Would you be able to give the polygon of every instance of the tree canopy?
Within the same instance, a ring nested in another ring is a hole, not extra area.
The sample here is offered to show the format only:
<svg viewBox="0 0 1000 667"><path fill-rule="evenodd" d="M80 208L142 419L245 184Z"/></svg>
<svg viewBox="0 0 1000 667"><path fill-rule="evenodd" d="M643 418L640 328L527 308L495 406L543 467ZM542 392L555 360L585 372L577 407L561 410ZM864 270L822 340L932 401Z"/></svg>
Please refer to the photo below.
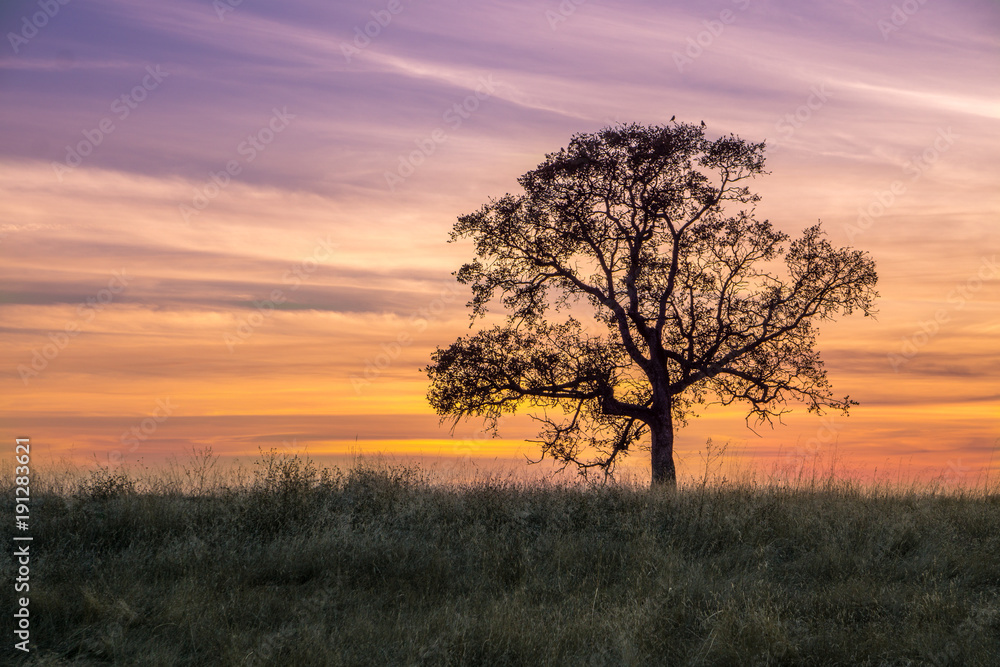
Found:
<svg viewBox="0 0 1000 667"><path fill-rule="evenodd" d="M731 135L709 140L703 126L676 122L668 126L621 125L574 136L569 144L517 180L524 192L493 199L473 213L459 217L450 239L473 241L476 257L456 271L458 281L472 288L471 313L474 322L496 306L507 312L504 322L462 338L432 354L428 400L442 419L483 418L494 433L501 415L526 408L542 423L538 437L542 455L586 471L596 469L611 475L622 456L649 444L653 483L675 483L674 433L701 405L745 403L748 420L770 423L790 409L789 403L804 403L810 411L848 410L854 400L834 397L816 346L816 323L858 310L872 315L877 277L873 260L863 251L832 246L817 223L794 239L753 214L759 198L748 185L764 172L765 146Z"/></svg>

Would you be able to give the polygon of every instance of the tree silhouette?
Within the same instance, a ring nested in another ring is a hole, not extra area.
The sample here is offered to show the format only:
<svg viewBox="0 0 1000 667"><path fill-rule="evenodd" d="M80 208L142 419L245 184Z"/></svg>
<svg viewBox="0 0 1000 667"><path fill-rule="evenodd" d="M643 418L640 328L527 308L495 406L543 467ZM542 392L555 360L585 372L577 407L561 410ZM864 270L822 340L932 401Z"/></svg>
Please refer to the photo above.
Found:
<svg viewBox="0 0 1000 667"><path fill-rule="evenodd" d="M750 419L771 424L788 410L789 400L806 403L810 411L847 410L855 401L834 399L816 347L815 322L858 309L872 315L877 277L872 258L857 249L832 247L817 223L784 248L789 236L754 218L753 205L761 199L745 185L764 170L764 143L749 143L732 135L709 141L702 126L674 122L671 126L621 125L574 136L567 146L518 179L525 193L493 199L476 212L457 219L450 240L472 239L477 257L455 273L460 283L472 285L471 319L484 316L495 297L508 312L505 322L461 339L432 355L428 400L443 420L481 416L495 435L500 416L526 406L541 423L541 453L585 473L595 468L612 475L617 463L648 435L653 483L677 484L673 457L674 427L684 425L699 404L746 402Z"/></svg>

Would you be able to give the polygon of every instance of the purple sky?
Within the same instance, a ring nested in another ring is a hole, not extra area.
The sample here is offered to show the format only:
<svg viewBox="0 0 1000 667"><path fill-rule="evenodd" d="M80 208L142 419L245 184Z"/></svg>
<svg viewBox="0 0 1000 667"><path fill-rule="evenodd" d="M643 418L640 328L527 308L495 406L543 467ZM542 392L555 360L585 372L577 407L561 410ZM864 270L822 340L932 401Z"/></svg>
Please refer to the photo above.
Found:
<svg viewBox="0 0 1000 667"><path fill-rule="evenodd" d="M122 429L151 413L158 398L173 396L187 407L142 444L150 455L210 441L231 450L292 435L329 452L356 435L390 449L409 439L437 452L449 436L437 427L423 398L428 353L467 331L463 293L456 293L372 385L359 392L350 382L403 330L413 313L434 303L471 248L444 243L455 218L516 187L516 178L580 133L618 122L706 121L708 132L768 141L770 176L754 185L764 198L757 212L792 234L822 218L832 241L869 249L878 261L882 297L878 322L852 320L825 330L821 343L835 390L857 396L867 408L840 436L848 448L902 456L932 453L937 467L957 458L982 463L1000 432L999 275L986 275L1000 247L998 171L1000 151L1000 5L993 1L765 2L456 2L274 3L69 1L7 2L0 11L0 184L5 428L43 433L58 451L74 445L102 455L119 445ZM122 268L134 278L38 376L25 383L18 369ZM708 435L760 442L730 413L698 421L679 447L696 450ZM220 341L277 288L284 289L278 310L233 352ZM943 307L949 319L895 369L890 359ZM771 450L811 438L817 422L805 420L764 437ZM931 442L920 444L931 426L913 424L913 414L946 404ZM274 425L245 421L245 432L220 418L251 414ZM302 280L293 291L284 276L298 264ZM363 429L367 415L382 415L377 428ZM276 387L273 402L258 399L265 387ZM965 284L961 306L948 297ZM354 41L367 26L374 38ZM512 443L532 433L514 429Z"/></svg>

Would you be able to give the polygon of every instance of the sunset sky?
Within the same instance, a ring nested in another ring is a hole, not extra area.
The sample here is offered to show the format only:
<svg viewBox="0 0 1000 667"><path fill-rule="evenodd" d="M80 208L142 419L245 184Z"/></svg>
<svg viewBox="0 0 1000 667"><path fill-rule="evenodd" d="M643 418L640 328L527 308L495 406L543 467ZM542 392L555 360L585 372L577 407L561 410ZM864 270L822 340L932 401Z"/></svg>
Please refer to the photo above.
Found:
<svg viewBox="0 0 1000 667"><path fill-rule="evenodd" d="M202 446L241 457L284 444L317 455L353 452L494 459L533 454L531 421L512 418L496 440L481 438L477 422L441 427L425 399L430 351L468 333L467 292L450 274L472 256L471 243L446 243L455 218L517 187L516 179L577 134L620 122L705 121L709 137L731 133L768 144L767 176L753 184L763 198L756 213L792 235L821 219L834 245L852 245L872 253L880 275L877 319L854 316L821 325L820 346L835 393L861 402L848 417L824 421L799 409L781 426L748 431L741 410L709 408L678 435L682 472L692 470L708 436L770 465L782 454L837 453L848 466L975 482L1000 438L1000 6L994 0L623 2L565 0L461 2L381 0L360 3L218 1L8 1L0 11L0 239L4 438L31 437L36 452L80 462L152 462ZM637 452L633 462L648 467L648 452Z"/></svg>

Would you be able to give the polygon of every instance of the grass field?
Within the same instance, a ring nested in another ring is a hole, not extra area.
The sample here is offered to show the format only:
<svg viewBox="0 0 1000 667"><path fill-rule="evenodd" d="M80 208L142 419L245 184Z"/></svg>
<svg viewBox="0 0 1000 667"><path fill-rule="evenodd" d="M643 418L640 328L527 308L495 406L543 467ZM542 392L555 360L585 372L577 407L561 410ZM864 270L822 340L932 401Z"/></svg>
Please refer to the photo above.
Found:
<svg viewBox="0 0 1000 667"><path fill-rule="evenodd" d="M626 485L562 485L485 479L459 486L433 484L420 469L362 464L350 470L318 469L306 459L269 454L240 480L206 484L213 462L205 456L174 478L138 480L125 471L98 470L75 482L41 476L34 480L30 606L33 651L28 655L4 646L2 660L10 664L233 665L1000 665L1000 496L995 488L953 492L867 488L829 481L802 489L744 483L689 485L671 493ZM5 502L2 523L6 544L13 544L11 507ZM13 581L16 569L8 548L1 562L5 581Z"/></svg>

